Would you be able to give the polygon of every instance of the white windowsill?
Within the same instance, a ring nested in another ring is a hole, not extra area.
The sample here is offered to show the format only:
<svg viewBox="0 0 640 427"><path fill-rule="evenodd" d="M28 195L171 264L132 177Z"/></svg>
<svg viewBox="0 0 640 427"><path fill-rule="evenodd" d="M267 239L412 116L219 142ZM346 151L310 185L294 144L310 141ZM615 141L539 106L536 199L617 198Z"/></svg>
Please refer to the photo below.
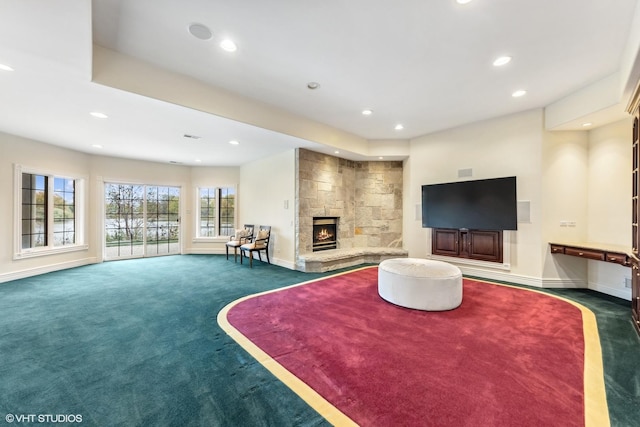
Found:
<svg viewBox="0 0 640 427"><path fill-rule="evenodd" d="M228 242L230 238L230 236L219 236L217 237L197 237L192 239L193 244L194 243L209 243L224 242Z"/></svg>
<svg viewBox="0 0 640 427"><path fill-rule="evenodd" d="M38 248L26 250L18 253L14 253L13 259L15 260L31 258L43 256L53 255L72 252L88 250L88 244L82 244L80 245L69 245L61 247L49 248Z"/></svg>

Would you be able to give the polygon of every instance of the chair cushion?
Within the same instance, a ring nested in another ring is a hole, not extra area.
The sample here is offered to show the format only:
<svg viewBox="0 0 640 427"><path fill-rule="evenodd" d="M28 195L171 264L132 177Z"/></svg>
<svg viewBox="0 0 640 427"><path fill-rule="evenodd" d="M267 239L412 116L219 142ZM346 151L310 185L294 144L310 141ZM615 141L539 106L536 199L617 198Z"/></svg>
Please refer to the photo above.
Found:
<svg viewBox="0 0 640 427"><path fill-rule="evenodd" d="M257 240L267 239L265 238L269 237L269 231L267 230L259 230L257 238Z"/></svg>
<svg viewBox="0 0 640 427"><path fill-rule="evenodd" d="M245 229L236 229L235 232L233 240L238 241L240 241L243 237L247 236L247 230Z"/></svg>

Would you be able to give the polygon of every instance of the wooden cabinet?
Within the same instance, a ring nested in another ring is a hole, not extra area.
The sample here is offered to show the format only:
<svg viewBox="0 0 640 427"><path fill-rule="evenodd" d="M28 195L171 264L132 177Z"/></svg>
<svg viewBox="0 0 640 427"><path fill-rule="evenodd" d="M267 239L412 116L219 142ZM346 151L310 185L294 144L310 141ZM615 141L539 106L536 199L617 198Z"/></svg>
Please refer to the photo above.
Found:
<svg viewBox="0 0 640 427"><path fill-rule="evenodd" d="M640 260L633 254L630 258L630 263L632 270L631 276L632 288L632 316L634 324L639 334L640 332Z"/></svg>
<svg viewBox="0 0 640 427"><path fill-rule="evenodd" d="M629 258L632 269L631 279L632 293L632 313L634 324L639 334L640 332L640 257L639 251L640 239L640 229L639 225L640 209L640 174L639 170L640 166L640 87L635 90L629 103L629 107L627 111L633 116L632 141L632 187L631 202L632 222L631 227L632 239L632 252Z"/></svg>
<svg viewBox="0 0 640 427"><path fill-rule="evenodd" d="M503 246L502 231L494 230L441 229L435 228L432 231L432 254L453 257L472 259L499 263L503 263Z"/></svg>
<svg viewBox="0 0 640 427"><path fill-rule="evenodd" d="M603 244L598 244L580 243L574 244L554 243L550 243L550 250L552 254L562 254L579 257L587 259L609 262L619 264L625 266L630 266L630 256L627 255L628 249L621 247Z"/></svg>
<svg viewBox="0 0 640 427"><path fill-rule="evenodd" d="M567 255L576 256L594 260L605 261L606 257L606 253L602 251L585 249L581 248L565 247L564 253Z"/></svg>
<svg viewBox="0 0 640 427"><path fill-rule="evenodd" d="M639 132L640 134L639 122L640 118L638 112L638 108L636 107L633 112L634 117L632 135L632 195L631 199L632 205L632 253L638 257L639 253L640 234L639 221L639 188L640 178L639 171L640 153Z"/></svg>

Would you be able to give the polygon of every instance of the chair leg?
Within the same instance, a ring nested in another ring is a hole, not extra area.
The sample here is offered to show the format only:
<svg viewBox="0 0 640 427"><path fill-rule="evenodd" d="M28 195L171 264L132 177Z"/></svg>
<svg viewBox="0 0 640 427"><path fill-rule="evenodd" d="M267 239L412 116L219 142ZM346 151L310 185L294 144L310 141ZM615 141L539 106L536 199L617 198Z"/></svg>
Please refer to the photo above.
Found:
<svg viewBox="0 0 640 427"><path fill-rule="evenodd" d="M268 247L266 249L266 253L268 264L270 264L269 254Z"/></svg>
<svg viewBox="0 0 640 427"><path fill-rule="evenodd" d="M241 248L240 250L240 254L241 264L243 264L244 251Z"/></svg>
<svg viewBox="0 0 640 427"><path fill-rule="evenodd" d="M259 259L262 263L261 252L262 251L258 251Z"/></svg>
<svg viewBox="0 0 640 427"><path fill-rule="evenodd" d="M237 249L239 248L235 247L234 248L234 262L237 262Z"/></svg>
<svg viewBox="0 0 640 427"><path fill-rule="evenodd" d="M250 268L252 268L253 252L251 251L249 251L249 256Z"/></svg>
<svg viewBox="0 0 640 427"><path fill-rule="evenodd" d="M228 261L229 257L229 249L228 245L225 245L226 253L226 258Z"/></svg>

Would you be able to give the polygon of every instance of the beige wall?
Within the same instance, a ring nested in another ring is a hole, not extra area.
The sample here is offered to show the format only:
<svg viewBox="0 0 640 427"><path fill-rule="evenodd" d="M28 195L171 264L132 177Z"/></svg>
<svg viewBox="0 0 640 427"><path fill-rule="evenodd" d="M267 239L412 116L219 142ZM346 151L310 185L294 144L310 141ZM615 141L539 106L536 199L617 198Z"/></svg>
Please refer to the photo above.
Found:
<svg viewBox="0 0 640 427"><path fill-rule="evenodd" d="M90 221L91 212L87 211L87 225L84 230L90 245L89 250L52 255L13 261L14 247L14 165L18 164L25 167L37 169L47 173L62 174L72 174L79 177L84 177L89 184L90 172L88 162L89 156L84 154L6 134L0 132L0 196L3 200L0 204L0 281L41 273L54 269L67 268L85 264L95 261L95 242L92 238ZM85 190L85 204L89 199L89 188Z"/></svg>
<svg viewBox="0 0 640 427"><path fill-rule="evenodd" d="M295 269L295 149L283 153L243 165L240 169L240 222L257 225L268 225L272 226L270 252L271 262L291 269Z"/></svg>
<svg viewBox="0 0 640 427"><path fill-rule="evenodd" d="M589 133L588 203L587 207L588 223L587 236L589 241L607 243L631 248L631 172L632 164L631 145L633 120L629 118L591 131ZM594 261L588 261L588 284L589 288L624 298L630 298L630 289L625 287L625 278L631 279L631 269L614 264Z"/></svg>
<svg viewBox="0 0 640 427"><path fill-rule="evenodd" d="M630 207L631 181L630 177L631 163L631 118L589 131L577 132L553 132L545 134L544 190L545 198L544 210L546 217L543 240L551 242L590 242L631 248L631 214ZM625 278L630 278L629 268L609 263L586 260L574 257L550 254L548 248L543 247L544 267L544 285L560 287L586 287L623 298L630 299L630 290L625 287ZM576 223L566 225L561 222Z"/></svg>
<svg viewBox="0 0 640 427"><path fill-rule="evenodd" d="M421 185L467 179L457 177L457 170L472 168L474 179L516 175L518 200L530 202L530 222L519 222L517 231L511 233L507 264L505 270L472 262L468 265L452 258L448 261L458 264L465 273L485 277L544 287L587 287L624 298L630 298L630 291L624 285L624 279L630 275L629 269L613 264L550 254L548 242L598 242L629 247L630 243L630 181L631 153L630 144L631 118L589 131L549 132L543 129L543 113L540 109L485 121L412 140L409 160L405 160L404 241L411 257L430 257L430 232L421 227L419 211L421 200Z"/></svg>
<svg viewBox="0 0 640 427"><path fill-rule="evenodd" d="M542 231L542 240L541 253L544 260L543 271L546 286L559 287L563 286L582 287L587 286L587 271L585 261L574 257L551 255L547 242L581 242L587 240L588 141L588 132L545 132L543 139L543 175L542 188L544 220ZM561 225L561 222L573 222L576 226Z"/></svg>
<svg viewBox="0 0 640 427"><path fill-rule="evenodd" d="M518 223L518 230L510 233L509 256L506 262L510 265L508 270L492 267L487 263L459 264L464 273L536 285L540 285L541 269L542 226L541 209L541 173L543 115L541 110L535 110L468 125L451 130L417 138L411 141L410 158L405 161L405 189L407 212L405 216L404 233L405 244L411 257L430 257L430 231L421 227L421 221L416 212L421 204L421 185L473 179L480 179L511 176L517 176L517 192L518 200L531 202L531 223ZM460 179L457 174L459 169L472 169L472 177ZM450 260L458 264L457 260Z"/></svg>
<svg viewBox="0 0 640 427"><path fill-rule="evenodd" d="M403 163L403 244L413 258L430 256L430 236L428 230L421 227L419 212L422 184L456 181L458 169L473 169L473 179L514 175L518 177L518 200L530 202L530 222L519 223L517 232L510 232L507 267L501 268L485 264L462 265L464 273L538 286L585 286L625 298L630 298L630 291L624 285L624 279L630 276L629 269L611 264L549 254L548 243L587 240L626 246L630 245L630 119L588 131L566 132L549 132L544 130L542 109L493 119L414 139L409 143L410 157ZM195 188L206 185L215 186L237 185L238 197L237 223L270 224L273 228L272 256L274 264L295 269L295 150L289 151L236 168L190 167L89 155L10 135L0 133L0 192L5 203L0 204L0 282L102 260L102 183L112 181L181 186L182 190L183 234L183 253L224 253L224 241L195 241ZM72 174L85 177L87 181L86 239L89 245L88 250L13 261L14 229L14 163L60 174ZM573 222L576 226L561 226L563 221Z"/></svg>
<svg viewBox="0 0 640 427"><path fill-rule="evenodd" d="M0 194L5 202L0 204L0 282L50 271L98 262L103 259L102 247L103 237L103 190L105 182L114 182L177 186L181 188L181 231L182 253L224 253L224 239L201 241L195 240L196 190L198 186L239 186L240 168L220 167L190 167L85 154L43 143L6 134L0 133ZM14 164L56 174L77 176L85 179L85 239L89 249L66 253L14 260Z"/></svg>

